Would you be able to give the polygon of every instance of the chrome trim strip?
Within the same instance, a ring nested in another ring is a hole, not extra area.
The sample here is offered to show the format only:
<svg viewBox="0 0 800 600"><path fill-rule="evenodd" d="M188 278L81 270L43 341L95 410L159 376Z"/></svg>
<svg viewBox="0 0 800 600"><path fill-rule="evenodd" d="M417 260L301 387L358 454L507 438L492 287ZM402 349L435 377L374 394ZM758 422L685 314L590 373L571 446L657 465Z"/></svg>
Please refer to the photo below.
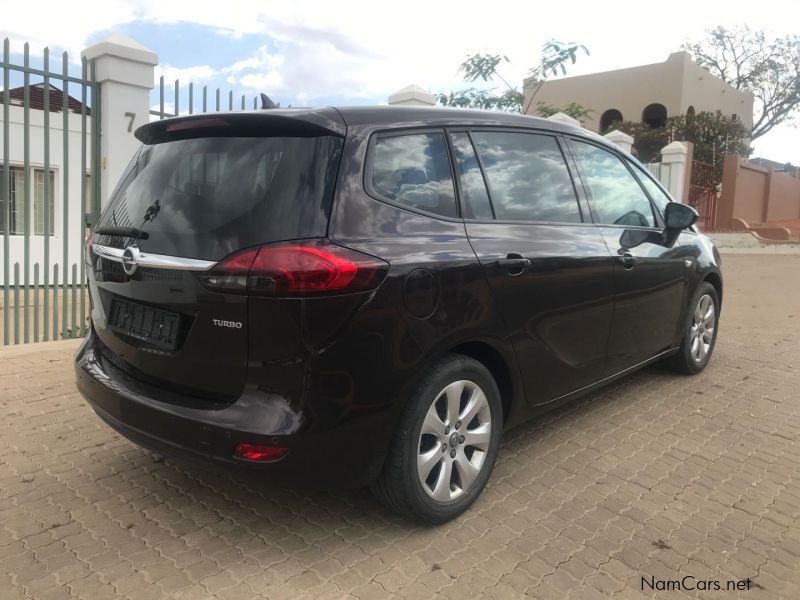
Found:
<svg viewBox="0 0 800 600"><path fill-rule="evenodd" d="M161 269L166 269L188 271L207 271L214 267L217 263L216 261L211 261L140 252L138 256L137 263L138 267ZM97 244L93 244L92 249L95 254L101 257L115 262L122 263L124 249L105 246Z"/></svg>

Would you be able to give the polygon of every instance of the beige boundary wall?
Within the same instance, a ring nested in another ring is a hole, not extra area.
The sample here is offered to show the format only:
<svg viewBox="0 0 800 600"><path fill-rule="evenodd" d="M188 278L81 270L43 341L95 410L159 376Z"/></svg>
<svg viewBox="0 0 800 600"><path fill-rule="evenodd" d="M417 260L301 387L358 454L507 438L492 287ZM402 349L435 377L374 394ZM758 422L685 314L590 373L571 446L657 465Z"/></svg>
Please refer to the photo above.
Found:
<svg viewBox="0 0 800 600"><path fill-rule="evenodd" d="M718 226L724 228L735 226L734 219L738 219L748 224L778 223L787 221L800 220L800 180L790 175L754 164L738 156L727 155L724 162L722 189L718 207L717 218Z"/></svg>

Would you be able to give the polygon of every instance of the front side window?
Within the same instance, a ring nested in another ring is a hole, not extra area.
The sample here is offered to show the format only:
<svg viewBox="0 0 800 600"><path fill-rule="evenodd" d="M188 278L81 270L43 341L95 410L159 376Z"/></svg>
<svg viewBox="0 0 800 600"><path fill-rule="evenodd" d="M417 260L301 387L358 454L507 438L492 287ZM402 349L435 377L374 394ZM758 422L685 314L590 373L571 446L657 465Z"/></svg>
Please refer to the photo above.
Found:
<svg viewBox="0 0 800 600"><path fill-rule="evenodd" d="M644 191L620 158L613 153L592 144L571 140L571 146L581 167L585 186L592 202L592 207L596 224L602 224L649 227L655 227L653 211L649 200Z"/></svg>
<svg viewBox="0 0 800 600"><path fill-rule="evenodd" d="M634 163L628 163L633 165L638 177L654 202L662 217L667 204L672 201L671 197L663 191L661 187L640 167Z"/></svg>
<svg viewBox="0 0 800 600"><path fill-rule="evenodd" d="M472 139L483 164L496 217L500 220L542 221L549 222L581 222L581 216L575 191L563 156L555 138L551 136L517 132L484 131L472 133Z"/></svg>
<svg viewBox="0 0 800 600"><path fill-rule="evenodd" d="M454 186L444 135L438 132L387 136L379 136L376 141L373 152L371 181L373 190L382 197L408 207L448 217L456 217Z"/></svg>

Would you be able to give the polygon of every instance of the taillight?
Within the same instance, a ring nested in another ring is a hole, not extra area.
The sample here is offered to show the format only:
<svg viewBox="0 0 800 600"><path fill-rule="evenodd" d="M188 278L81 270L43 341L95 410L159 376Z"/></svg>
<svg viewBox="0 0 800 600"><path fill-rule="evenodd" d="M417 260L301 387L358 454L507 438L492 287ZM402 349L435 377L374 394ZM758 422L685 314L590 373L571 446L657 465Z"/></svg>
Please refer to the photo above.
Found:
<svg viewBox="0 0 800 600"><path fill-rule="evenodd" d="M288 448L276 446L267 446L244 443L239 443L235 448L234 452L235 456L249 460L255 461L268 462L275 461L285 456L288 452Z"/></svg>
<svg viewBox="0 0 800 600"><path fill-rule="evenodd" d="M213 270L203 275L202 280L207 287L230 293L248 293L260 296L309 296L333 293L350 293L374 289L380 283L389 267L387 263L372 256L326 242L314 241L310 242L277 244L245 249L233 254L219 262Z"/></svg>

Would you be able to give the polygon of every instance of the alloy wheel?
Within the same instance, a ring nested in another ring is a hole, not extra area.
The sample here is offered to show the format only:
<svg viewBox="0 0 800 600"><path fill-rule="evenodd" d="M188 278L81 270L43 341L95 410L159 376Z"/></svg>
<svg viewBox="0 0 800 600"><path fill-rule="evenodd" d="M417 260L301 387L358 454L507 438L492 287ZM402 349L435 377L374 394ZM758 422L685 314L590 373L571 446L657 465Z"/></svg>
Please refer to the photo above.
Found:
<svg viewBox="0 0 800 600"><path fill-rule="evenodd" d="M695 308L690 333L690 353L695 363L702 363L705 359L709 352L714 338L714 333L716 325L716 311L714 302L712 298L709 294L705 294L699 300Z"/></svg>
<svg viewBox="0 0 800 600"><path fill-rule="evenodd" d="M489 403L481 387L472 381L460 380L447 385L437 396L431 404L423 422L418 442L417 471L420 483L427 494L438 502L446 503L456 500L471 488L484 465L490 444L492 423Z"/></svg>

